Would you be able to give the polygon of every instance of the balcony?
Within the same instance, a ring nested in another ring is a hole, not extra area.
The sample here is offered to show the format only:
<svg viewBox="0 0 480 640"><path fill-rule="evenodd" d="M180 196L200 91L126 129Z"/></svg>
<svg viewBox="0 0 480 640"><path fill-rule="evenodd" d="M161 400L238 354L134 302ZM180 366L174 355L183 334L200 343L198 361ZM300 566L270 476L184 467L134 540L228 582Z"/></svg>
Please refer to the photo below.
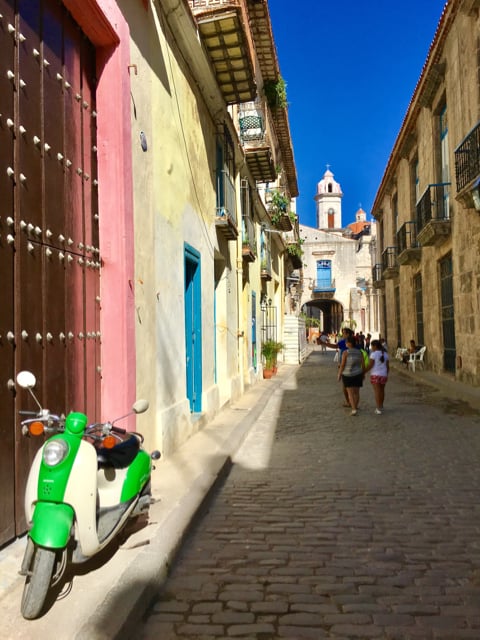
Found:
<svg viewBox="0 0 480 640"><path fill-rule="evenodd" d="M382 275L383 279L392 279L399 276L399 267L397 259L397 246L390 246L385 249L382 254Z"/></svg>
<svg viewBox="0 0 480 640"><path fill-rule="evenodd" d="M272 224L278 231L291 232L297 219L296 214L290 210L291 202L289 196L281 191L277 190L267 190L265 195L266 199L268 213Z"/></svg>
<svg viewBox="0 0 480 640"><path fill-rule="evenodd" d="M421 258L421 248L417 240L416 225L416 221L412 220L407 222L401 227L397 233L397 248L398 252L397 259L399 265L415 265L419 263Z"/></svg>
<svg viewBox="0 0 480 640"><path fill-rule="evenodd" d="M315 300L329 299L333 299L335 294L336 288L335 281L333 278L331 281L321 280L317 280L313 282L312 290L312 294Z"/></svg>
<svg viewBox="0 0 480 640"><path fill-rule="evenodd" d="M271 134L270 135L271 128L269 120L268 109L259 101L247 103L242 105L239 116L240 139L245 152L247 163L254 180L261 182L273 182L276 178L276 173Z"/></svg>
<svg viewBox="0 0 480 640"><path fill-rule="evenodd" d="M441 183L437 184L430 184L416 206L417 240L421 246L437 246L443 243L451 235L450 205L449 201L450 193L450 183Z"/></svg>
<svg viewBox="0 0 480 640"><path fill-rule="evenodd" d="M272 280L272 268L271 253L270 248L263 240L261 255L261 279L269 281Z"/></svg>
<svg viewBox="0 0 480 640"><path fill-rule="evenodd" d="M217 184L217 198L216 221L216 227L224 236L228 240L235 240L238 236L236 210L235 187L230 177L224 170L218 173Z"/></svg>
<svg viewBox="0 0 480 640"><path fill-rule="evenodd" d="M461 192L464 189L469 187L474 181L480 177L480 121L455 150L455 164L457 192Z"/></svg>
<svg viewBox="0 0 480 640"><path fill-rule="evenodd" d="M465 206L478 209L472 197L472 191L478 185L480 178L480 121L469 134L464 139L455 151L455 169L456 175L457 199L461 200Z"/></svg>
<svg viewBox="0 0 480 640"><path fill-rule="evenodd" d="M272 280L272 273L271 262L266 261L262 261L261 268L261 279L269 281Z"/></svg>
<svg viewBox="0 0 480 640"><path fill-rule="evenodd" d="M254 223L250 217L244 215L242 218L242 258L248 262L254 262L256 258L257 254Z"/></svg>
<svg viewBox="0 0 480 640"><path fill-rule="evenodd" d="M239 0L189 0L190 7L197 23L200 36L207 52L214 70L217 81L227 104L237 104L251 100L256 96L256 88L250 31L247 18L242 7L244 3Z"/></svg>
<svg viewBox="0 0 480 640"><path fill-rule="evenodd" d="M379 289L385 287L385 281L383 277L383 271L382 264L378 263L373 266L372 272L372 283L374 288Z"/></svg>
<svg viewBox="0 0 480 640"><path fill-rule="evenodd" d="M294 270L303 268L303 251L299 242L287 240L287 255Z"/></svg>
<svg viewBox="0 0 480 640"><path fill-rule="evenodd" d="M248 9L251 20L251 27L255 45L255 50L263 80L278 80L279 68L276 48L272 32L272 27L269 14L268 1L248 1ZM298 196L298 188L296 171L289 125L287 107L278 109L273 116L275 132L286 173L288 189L292 197Z"/></svg>

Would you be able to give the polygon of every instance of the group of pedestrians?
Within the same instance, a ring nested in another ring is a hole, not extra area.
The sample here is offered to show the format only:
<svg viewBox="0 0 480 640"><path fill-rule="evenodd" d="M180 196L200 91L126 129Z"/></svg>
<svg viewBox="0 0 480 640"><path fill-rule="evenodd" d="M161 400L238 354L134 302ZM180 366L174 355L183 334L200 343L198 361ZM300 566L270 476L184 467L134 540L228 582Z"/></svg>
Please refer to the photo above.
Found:
<svg viewBox="0 0 480 640"><path fill-rule="evenodd" d="M372 340L369 346L369 352L366 351L349 328L343 328L342 337L336 344L329 343L325 346L339 350L338 381L342 381L345 402L345 406L350 408L352 417L357 415L360 396L360 392L366 373L370 371L370 380L374 393L376 407L374 412L379 415L383 413L385 393L385 386L387 382L389 373L389 358L384 341Z"/></svg>

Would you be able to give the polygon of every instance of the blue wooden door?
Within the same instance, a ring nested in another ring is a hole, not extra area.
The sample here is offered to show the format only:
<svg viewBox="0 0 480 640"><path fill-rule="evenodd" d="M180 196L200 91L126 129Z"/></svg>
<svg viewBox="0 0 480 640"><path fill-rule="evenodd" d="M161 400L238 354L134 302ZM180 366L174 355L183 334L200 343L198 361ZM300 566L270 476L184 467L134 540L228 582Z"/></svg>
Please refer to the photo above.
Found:
<svg viewBox="0 0 480 640"><path fill-rule="evenodd" d="M331 260L317 260L317 276L316 289L331 289Z"/></svg>
<svg viewBox="0 0 480 640"><path fill-rule="evenodd" d="M202 389L202 345L201 322L201 283L200 254L191 246L185 244L185 336L186 358L186 390L191 412L196 413L201 411Z"/></svg>

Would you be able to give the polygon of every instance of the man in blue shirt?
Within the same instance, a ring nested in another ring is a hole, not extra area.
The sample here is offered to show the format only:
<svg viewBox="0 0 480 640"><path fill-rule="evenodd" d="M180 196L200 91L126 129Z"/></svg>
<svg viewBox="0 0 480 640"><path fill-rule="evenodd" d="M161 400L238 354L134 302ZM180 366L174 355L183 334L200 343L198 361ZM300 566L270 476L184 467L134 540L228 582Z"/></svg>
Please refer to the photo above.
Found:
<svg viewBox="0 0 480 640"><path fill-rule="evenodd" d="M340 350L340 357L346 348L346 338L353 335L353 331L351 329L344 327L342 330L342 338L336 343L325 343L328 347Z"/></svg>

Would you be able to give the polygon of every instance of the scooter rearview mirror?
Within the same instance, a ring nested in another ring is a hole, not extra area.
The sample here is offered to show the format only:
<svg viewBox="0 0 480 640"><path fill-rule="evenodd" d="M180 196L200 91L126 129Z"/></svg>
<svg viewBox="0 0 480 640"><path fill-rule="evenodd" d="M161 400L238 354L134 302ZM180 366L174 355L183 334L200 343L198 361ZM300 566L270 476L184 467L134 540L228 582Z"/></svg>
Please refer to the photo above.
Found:
<svg viewBox="0 0 480 640"><path fill-rule="evenodd" d="M149 408L149 404L148 400L143 399L139 399L133 404L132 409L135 414L145 413L144 412Z"/></svg>
<svg viewBox="0 0 480 640"><path fill-rule="evenodd" d="M17 382L19 386L23 388L28 390L30 394L33 398L41 411L42 407L33 391L34 386L35 388L36 380L35 375L29 371L25 370L18 373L16 377Z"/></svg>
<svg viewBox="0 0 480 640"><path fill-rule="evenodd" d="M25 389L31 389L35 387L36 381L35 375L29 371L25 370L18 373L16 379L19 386Z"/></svg>

